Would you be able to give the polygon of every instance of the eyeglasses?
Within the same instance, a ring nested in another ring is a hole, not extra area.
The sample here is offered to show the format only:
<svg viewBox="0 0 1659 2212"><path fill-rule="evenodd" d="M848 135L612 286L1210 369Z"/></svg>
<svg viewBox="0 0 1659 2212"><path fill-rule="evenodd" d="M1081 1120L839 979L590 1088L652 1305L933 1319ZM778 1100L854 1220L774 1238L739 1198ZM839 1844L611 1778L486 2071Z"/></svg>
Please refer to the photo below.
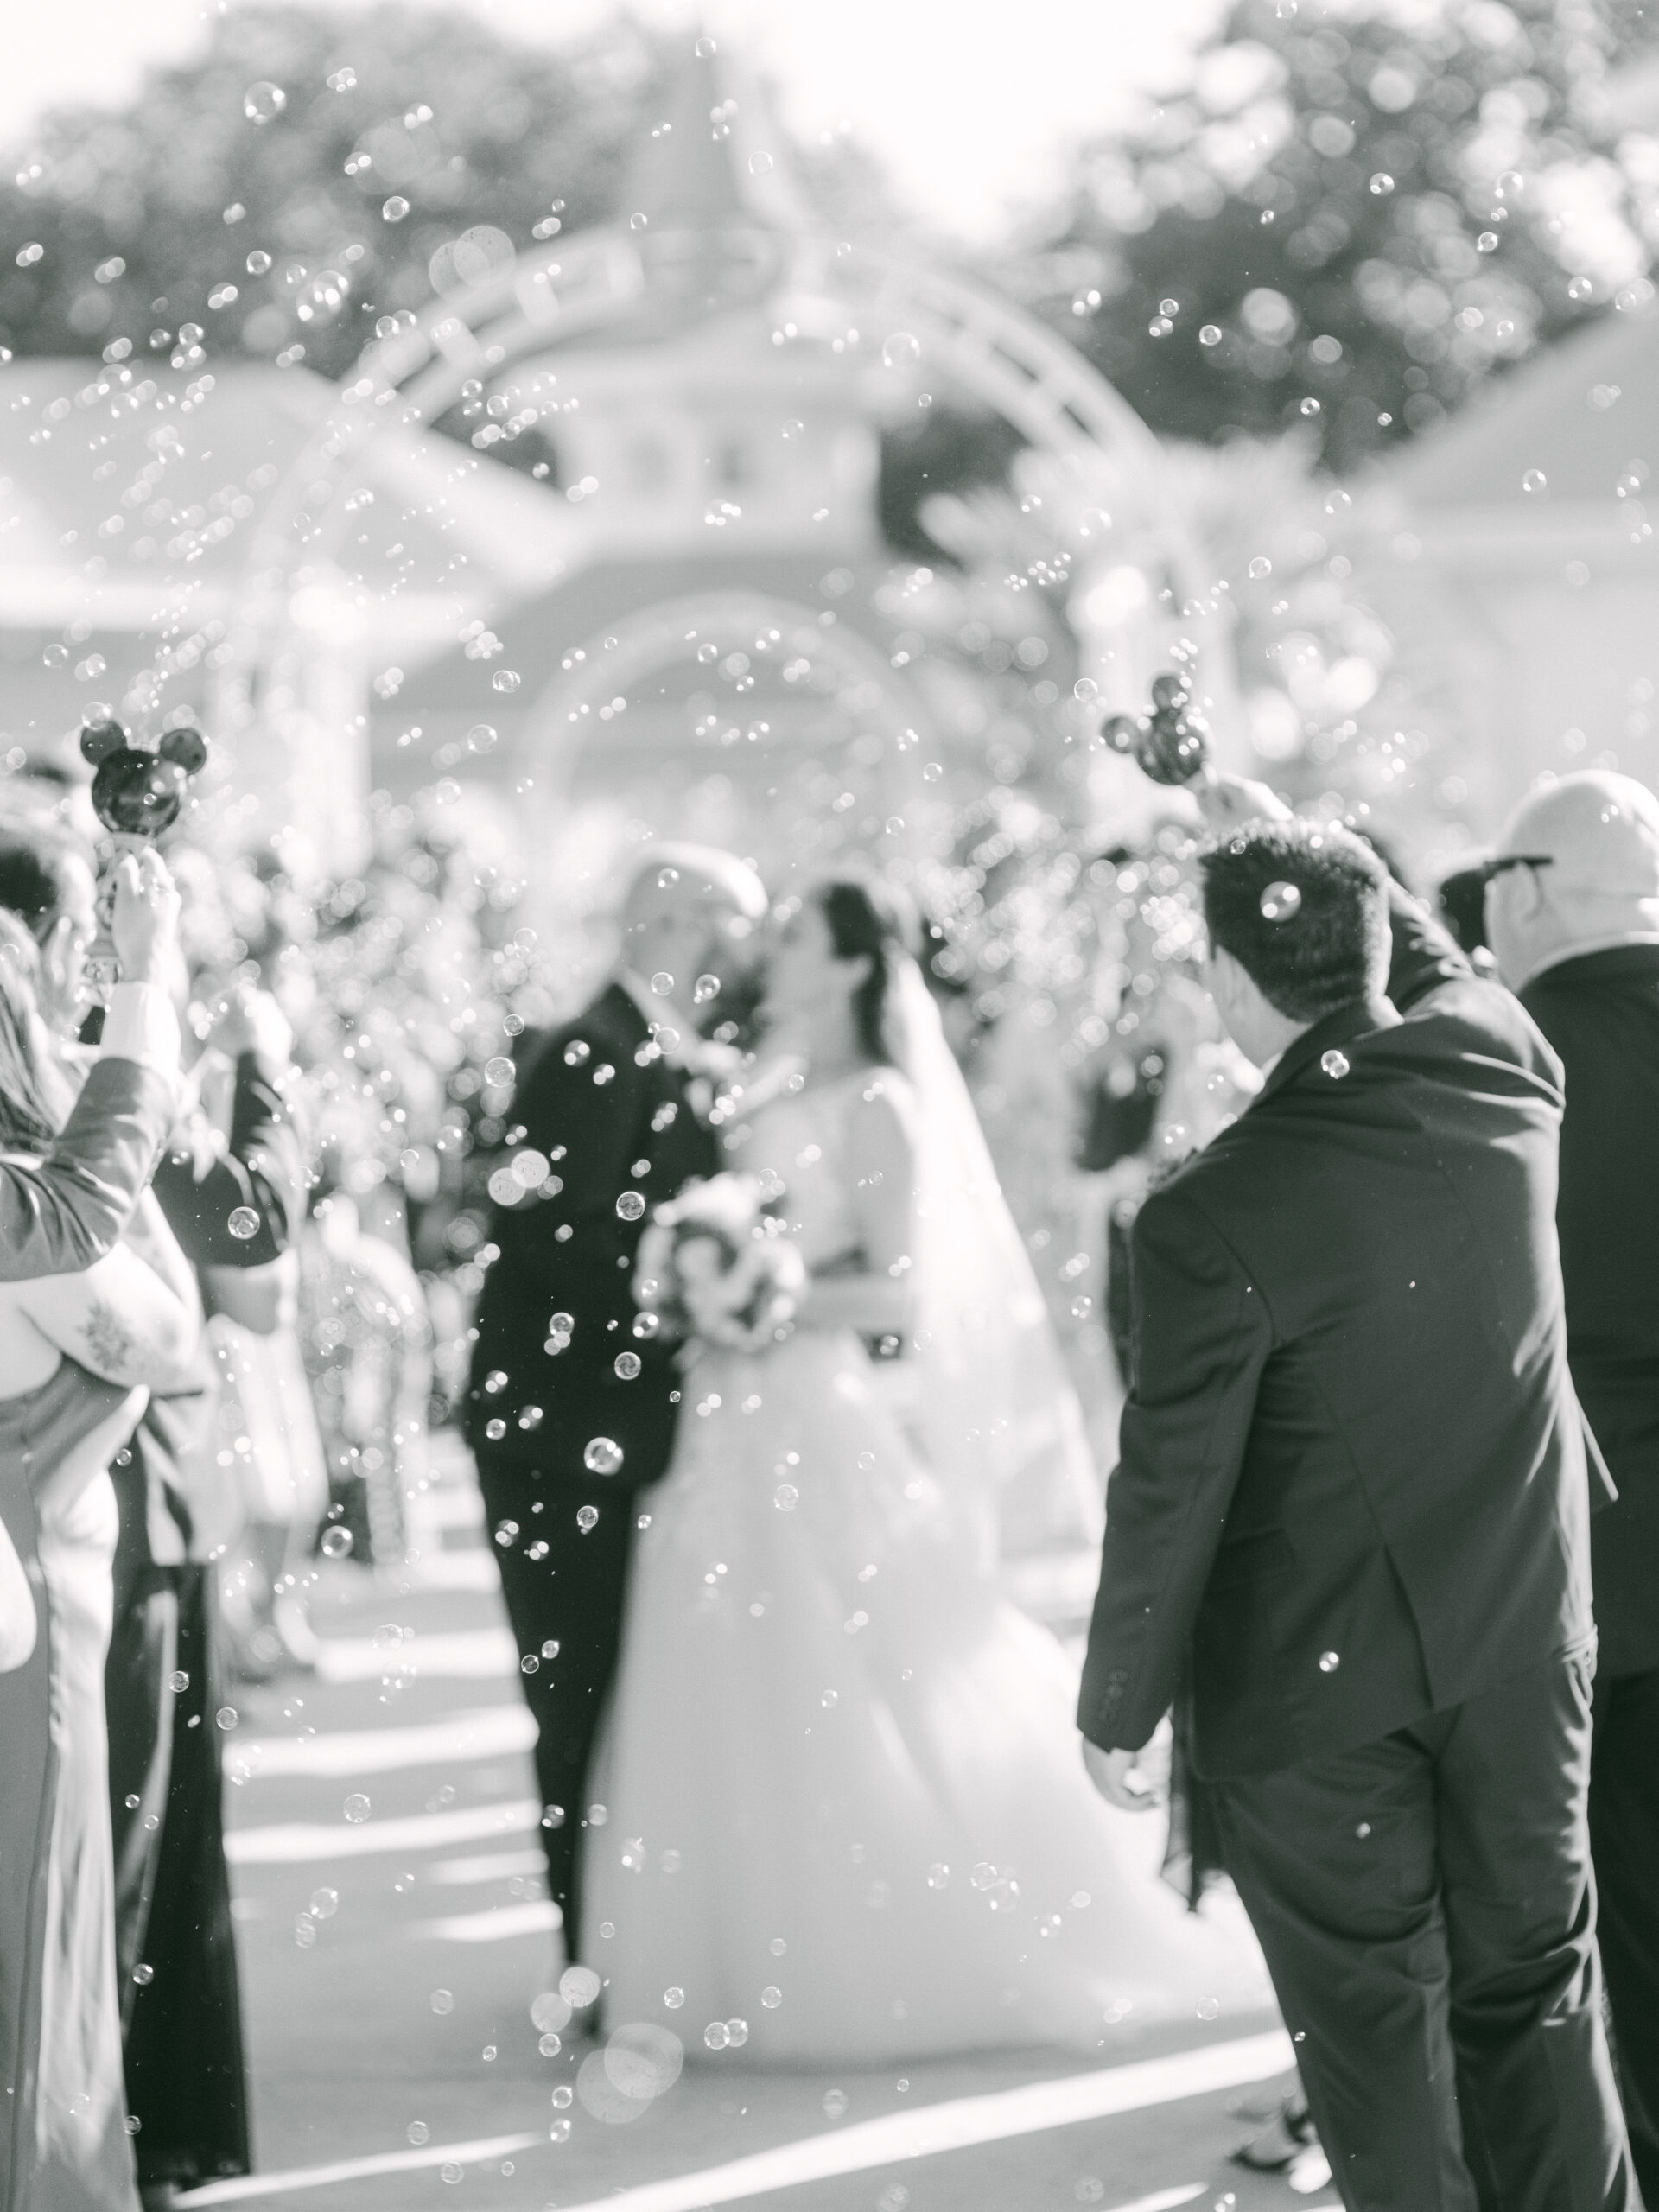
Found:
<svg viewBox="0 0 1659 2212"><path fill-rule="evenodd" d="M1499 855L1482 862L1476 871L1484 885L1489 884L1497 877L1517 868L1540 868L1554 865L1554 856L1522 854Z"/></svg>

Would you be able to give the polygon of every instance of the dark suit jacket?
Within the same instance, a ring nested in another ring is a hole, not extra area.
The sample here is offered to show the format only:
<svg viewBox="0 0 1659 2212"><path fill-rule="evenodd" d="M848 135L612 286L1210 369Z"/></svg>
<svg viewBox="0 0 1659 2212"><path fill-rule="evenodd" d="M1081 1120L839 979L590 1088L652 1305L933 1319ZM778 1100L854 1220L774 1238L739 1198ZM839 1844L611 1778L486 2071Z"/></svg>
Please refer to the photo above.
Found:
<svg viewBox="0 0 1659 2212"><path fill-rule="evenodd" d="M1548 969L1522 992L1522 1001L1564 1063L1567 1091L1557 1217L1567 1303L1569 1357L1580 1398L1618 1488L1618 1503L1592 1524L1599 1678L1659 1669L1659 944L1633 944L1581 956Z"/></svg>
<svg viewBox="0 0 1659 2212"><path fill-rule="evenodd" d="M95 1064L60 1140L39 1166L0 1165L0 1280L18 1281L81 1271L114 1248L149 1179L171 1122L174 1101L171 1084L135 1062L112 1057Z"/></svg>
<svg viewBox="0 0 1659 2212"><path fill-rule="evenodd" d="M1591 1636L1586 1443L1570 1382L1554 1217L1562 1080L1558 1062L1514 997L1471 976L1459 954L1400 896L1395 910L1394 1003L1357 1004L1329 1016L1291 1046L1248 1110L1144 1203L1134 1231L1135 1361L1079 1708L1084 1734L1104 1747L1144 1745L1190 1668L1197 1763L1212 1776L1270 1770L1367 1742L1534 1668Z"/></svg>
<svg viewBox="0 0 1659 2212"><path fill-rule="evenodd" d="M650 1046L646 1020L626 992L613 983L573 1021L541 1040L519 1076L511 1114L526 1130L523 1144L549 1156L558 1190L493 1210L489 1234L500 1253L489 1268L480 1306L467 1408L467 1439L482 1459L583 1479L582 1449L594 1436L610 1437L625 1450L617 1484L632 1488L658 1479L671 1455L678 1376L671 1346L632 1337L634 1259L649 1214L630 1221L617 1214L621 1192L637 1191L651 1207L673 1197L687 1180L719 1171L719 1146L694 1107L688 1077ZM555 1312L569 1313L575 1325L568 1350L548 1353L549 1320ZM643 1371L632 1381L617 1377L613 1361L625 1350L639 1354Z"/></svg>

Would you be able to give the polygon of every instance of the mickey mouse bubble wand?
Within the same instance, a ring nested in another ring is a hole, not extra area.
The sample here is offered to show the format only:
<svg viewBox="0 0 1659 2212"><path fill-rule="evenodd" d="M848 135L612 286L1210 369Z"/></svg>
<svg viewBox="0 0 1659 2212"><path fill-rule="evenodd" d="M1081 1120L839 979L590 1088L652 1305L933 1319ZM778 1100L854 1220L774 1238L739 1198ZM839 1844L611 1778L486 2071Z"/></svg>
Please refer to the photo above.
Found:
<svg viewBox="0 0 1659 2212"><path fill-rule="evenodd" d="M105 716L86 724L79 740L83 757L96 767L91 793L92 806L107 835L107 848L101 855L96 902L98 932L87 961L87 982L95 1002L105 1005L119 977L119 963L111 933L116 869L124 855L141 852L175 822L182 804L188 779L200 771L208 759L208 740L188 723L168 729L154 749L132 745L124 727Z"/></svg>
<svg viewBox="0 0 1659 2212"><path fill-rule="evenodd" d="M1141 715L1114 714L1103 724L1101 734L1110 749L1133 758L1150 780L1166 786L1186 786L1204 776L1209 763L1208 728L1195 706L1191 679L1184 673L1168 672L1159 675L1152 683L1152 712Z"/></svg>

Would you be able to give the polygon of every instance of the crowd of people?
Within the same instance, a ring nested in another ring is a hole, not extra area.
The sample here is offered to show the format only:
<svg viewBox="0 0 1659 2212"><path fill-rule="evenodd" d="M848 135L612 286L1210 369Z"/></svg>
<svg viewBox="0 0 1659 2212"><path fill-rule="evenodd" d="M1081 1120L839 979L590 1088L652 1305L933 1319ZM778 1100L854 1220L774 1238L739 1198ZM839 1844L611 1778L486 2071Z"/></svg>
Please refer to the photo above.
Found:
<svg viewBox="0 0 1659 2212"><path fill-rule="evenodd" d="M461 1414L537 1732L542 1840L562 1930L561 2024L577 2034L634 2020L675 2050L742 2041L761 2064L910 2058L1018 2044L1098 2047L1103 2025L1276 2002L1295 2037L1300 2079L1251 2163L1283 2165L1316 2135L1354 2212L1622 2207L1659 2197L1659 799L1627 778L1590 772L1537 791L1437 921L1363 839L1212 770L1198 785L1205 957L1086 1122L1084 1160L1103 1176L1147 1144L1159 1094L1197 1082L1205 1022L1225 1028L1237 1106L1112 1196L1120 1254L1109 1289L1128 1393L1104 1515L1076 1389L977 1122L918 918L891 882L849 866L779 899L732 855L653 848L623 895L616 969L590 1005L519 1039L482 1241ZM250 2168L248 2107L218 1765L226 1686L308 1660L302 1588L315 1551L391 1556L432 1372L421 1287L298 1126L282 1012L248 977L213 992L183 1035L178 891L153 847L106 870L57 823L0 824L0 2201L12 2212L119 2212ZM1058 1645L1002 1595L999 1529L1054 1551L1104 1543L1079 1701ZM1125 1821L1167 1800L1187 1905L1128 1842ZM100 896L120 977L86 1020ZM1167 1784L1146 1751L1173 1717Z"/></svg>
<svg viewBox="0 0 1659 2212"><path fill-rule="evenodd" d="M275 999L243 978L193 1004L172 874L153 846L124 860L105 883L104 908L122 979L99 1007L90 966L101 919L92 851L61 817L22 812L0 825L0 1139L8 1208L0 1249L0 1759L5 1776L0 1860L0 2202L42 2208L167 2203L182 2188L250 2171L248 2095L222 1815L221 1757L235 1685L308 1662L314 1648L302 1594L320 1535L348 1549L355 1517L371 1549L369 1497L397 1425L417 1433L426 1417L424 1323L408 1262L359 1234L350 1201L322 1183L295 1122L289 1030ZM380 1530L383 1558L397 1554L396 1526Z"/></svg>

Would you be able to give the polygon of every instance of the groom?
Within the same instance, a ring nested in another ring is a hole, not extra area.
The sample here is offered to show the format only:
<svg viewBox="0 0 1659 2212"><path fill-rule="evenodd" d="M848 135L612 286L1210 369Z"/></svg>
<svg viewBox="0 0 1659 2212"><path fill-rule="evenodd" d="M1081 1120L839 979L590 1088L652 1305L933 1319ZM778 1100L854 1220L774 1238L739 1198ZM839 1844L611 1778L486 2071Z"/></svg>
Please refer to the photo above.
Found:
<svg viewBox="0 0 1659 2212"><path fill-rule="evenodd" d="M619 1656L628 1563L642 1494L669 1466L680 1398L672 1349L637 1332L632 1286L637 1248L652 1209L720 1167L718 1139L708 1123L715 1056L697 1035L702 1020L716 1020L755 962L766 893L751 867L722 851L663 845L640 864L623 900L620 962L601 994L570 1022L540 1039L522 1061L511 1116L524 1128L517 1159L546 1166L517 1204L494 1206L488 1237L498 1249L479 1306L467 1421L537 1740L536 1754L550 1894L563 1913L567 1961L575 1962L581 1937L582 1837L603 1812L588 1805L588 1773L596 1731Z"/></svg>
<svg viewBox="0 0 1659 2212"><path fill-rule="evenodd" d="M1637 2200L1603 2029L1586 1814L1592 1667L1585 1432L1569 1379L1554 1217L1560 1065L1514 999L1471 975L1357 839L1292 818L1261 788L1218 784L1205 805L1222 837L1203 863L1211 994L1234 1038L1267 1077L1250 1108L1144 1203L1133 1234L1135 1360L1078 1713L1097 1786L1133 1804L1134 1759L1183 1685L1191 1699L1196 1765L1213 1787L1225 1859L1264 1949L1319 2134L1346 2205L1370 2212L1621 2212Z"/></svg>

